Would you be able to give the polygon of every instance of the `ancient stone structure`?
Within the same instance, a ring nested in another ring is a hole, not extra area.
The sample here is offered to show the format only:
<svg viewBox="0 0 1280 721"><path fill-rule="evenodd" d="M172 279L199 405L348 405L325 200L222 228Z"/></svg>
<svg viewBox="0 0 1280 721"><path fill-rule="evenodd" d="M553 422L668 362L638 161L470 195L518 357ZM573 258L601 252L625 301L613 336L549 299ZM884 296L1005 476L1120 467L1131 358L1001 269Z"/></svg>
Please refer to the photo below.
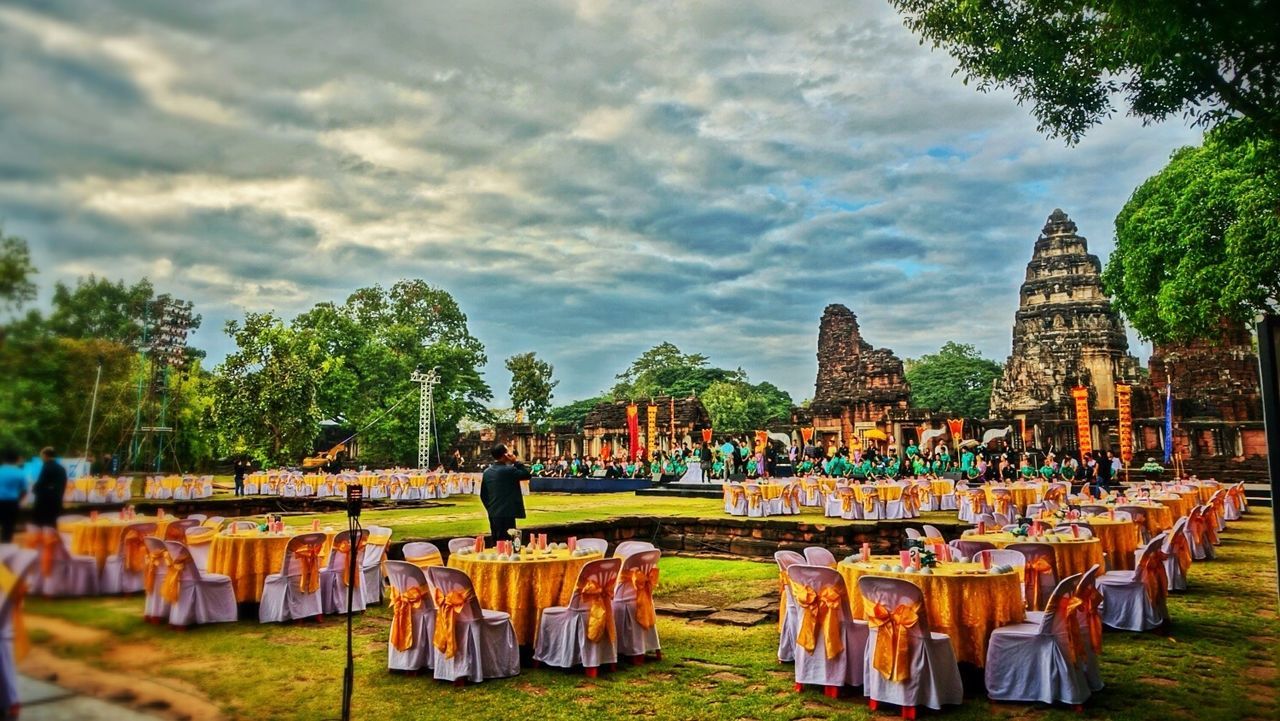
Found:
<svg viewBox="0 0 1280 721"><path fill-rule="evenodd" d="M831 443L846 445L853 441L887 446L893 429L887 427L891 412L909 409L910 392L901 360L886 348L875 348L862 338L856 316L844 305L832 304L825 309L820 324L818 340L818 370L814 397L808 414L797 414L797 423L811 422L816 430L816 439L820 446Z"/></svg>
<svg viewBox="0 0 1280 721"><path fill-rule="evenodd" d="M711 428L711 420L701 401L697 397L677 398L663 396L637 401L639 430L642 436L641 449L645 447L646 433L655 432L658 450L666 452L688 444L691 448L701 443L701 429ZM590 456L599 456L607 443L613 456L625 457L628 449L628 432L626 411L628 400L597 405L583 420L584 453ZM657 407L656 427L648 429L647 407L651 404ZM674 434L672 438L672 412L674 408Z"/></svg>
<svg viewBox="0 0 1280 721"><path fill-rule="evenodd" d="M1175 424L1174 447L1183 459L1217 456L1244 457L1264 456L1266 452L1263 426L1258 361L1248 329L1241 325L1225 325L1220 338L1180 344L1157 345L1149 361L1152 417L1139 420L1143 445L1148 448L1159 448L1163 425L1165 385L1172 383L1173 413Z"/></svg>
<svg viewBox="0 0 1280 721"><path fill-rule="evenodd" d="M1036 242L1021 290L1019 308L1015 316L1012 350L1002 376L993 386L990 415L994 418L1024 419L1028 430L1027 444L1042 447L1071 448L1075 447L1074 410L1070 389L1080 384L1090 389L1091 418L1094 422L1094 447L1108 447L1115 444L1105 436L1114 429L1117 381L1135 383L1139 380L1139 363L1129 352L1124 326L1101 287L1099 258L1087 252L1086 239L1076 233L1077 227L1061 209L1054 209ZM1135 397L1145 396L1135 388Z"/></svg>

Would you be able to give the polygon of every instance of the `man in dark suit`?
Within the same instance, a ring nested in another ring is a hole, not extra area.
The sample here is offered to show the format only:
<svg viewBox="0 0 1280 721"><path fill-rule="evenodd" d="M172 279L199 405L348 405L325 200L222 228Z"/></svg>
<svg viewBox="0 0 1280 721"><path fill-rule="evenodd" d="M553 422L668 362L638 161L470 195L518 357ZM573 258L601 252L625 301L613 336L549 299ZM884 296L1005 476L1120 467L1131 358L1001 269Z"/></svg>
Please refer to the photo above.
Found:
<svg viewBox="0 0 1280 721"><path fill-rule="evenodd" d="M34 498L33 521L38 527L51 529L56 528L58 517L62 514L64 497L68 480L66 469L56 460L54 448L46 447L40 452L43 463L37 480L32 489Z"/></svg>
<svg viewBox="0 0 1280 721"><path fill-rule="evenodd" d="M508 529L516 528L516 519L525 517L522 491L520 482L531 478L531 471L520 462L500 443L491 449L491 454L494 460L483 473L480 497L489 517L491 542L506 539Z"/></svg>

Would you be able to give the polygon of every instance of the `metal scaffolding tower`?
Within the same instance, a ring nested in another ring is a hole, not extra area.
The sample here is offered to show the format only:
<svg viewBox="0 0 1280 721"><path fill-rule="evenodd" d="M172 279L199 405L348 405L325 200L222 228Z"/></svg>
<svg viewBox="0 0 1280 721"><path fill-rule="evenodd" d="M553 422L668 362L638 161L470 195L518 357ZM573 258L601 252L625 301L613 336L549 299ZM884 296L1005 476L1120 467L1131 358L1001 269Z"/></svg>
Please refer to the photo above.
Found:
<svg viewBox="0 0 1280 721"><path fill-rule="evenodd" d="M419 422L419 445L418 464L419 470L429 470L429 462L431 435L434 425L434 387L440 383L438 367L424 373L416 369L411 376L411 380L418 383L421 388Z"/></svg>

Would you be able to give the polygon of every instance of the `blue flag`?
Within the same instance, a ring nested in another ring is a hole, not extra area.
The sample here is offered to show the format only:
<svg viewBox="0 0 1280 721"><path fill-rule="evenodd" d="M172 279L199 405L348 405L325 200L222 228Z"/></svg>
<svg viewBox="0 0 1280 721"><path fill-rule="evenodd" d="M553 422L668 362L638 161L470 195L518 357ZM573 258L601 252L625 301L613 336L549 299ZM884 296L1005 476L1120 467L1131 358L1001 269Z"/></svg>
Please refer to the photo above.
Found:
<svg viewBox="0 0 1280 721"><path fill-rule="evenodd" d="M1173 430L1171 384L1166 384L1166 391L1165 415L1164 434L1164 465L1168 466L1172 460L1173 448Z"/></svg>

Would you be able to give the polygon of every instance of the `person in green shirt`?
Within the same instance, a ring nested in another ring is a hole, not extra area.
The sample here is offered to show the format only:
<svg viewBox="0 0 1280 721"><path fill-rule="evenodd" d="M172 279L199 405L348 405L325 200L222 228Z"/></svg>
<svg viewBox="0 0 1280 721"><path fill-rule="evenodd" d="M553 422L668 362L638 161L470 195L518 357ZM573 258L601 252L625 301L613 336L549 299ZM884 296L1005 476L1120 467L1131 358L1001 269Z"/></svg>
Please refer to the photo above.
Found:
<svg viewBox="0 0 1280 721"><path fill-rule="evenodd" d="M746 463L747 473L748 478L755 478L757 473L757 465L754 456L750 456Z"/></svg>
<svg viewBox="0 0 1280 721"><path fill-rule="evenodd" d="M799 474L808 474L813 469L813 463L807 458L801 461L798 467Z"/></svg>
<svg viewBox="0 0 1280 721"><path fill-rule="evenodd" d="M932 474L936 476L940 476L947 471L947 465L940 456L932 462L931 467Z"/></svg>
<svg viewBox="0 0 1280 721"><path fill-rule="evenodd" d="M912 467L913 475L916 477L922 477L927 473L928 467L926 462L917 455L913 460Z"/></svg>
<svg viewBox="0 0 1280 721"><path fill-rule="evenodd" d="M939 454L938 458L941 462L944 470L950 470L951 466L951 457L945 446Z"/></svg>
<svg viewBox="0 0 1280 721"><path fill-rule="evenodd" d="M906 458L911 458L919 454L919 449L917 445L912 441L905 449Z"/></svg>
<svg viewBox="0 0 1280 721"><path fill-rule="evenodd" d="M1055 474L1055 469L1047 458L1043 465L1039 469L1039 475L1045 480L1051 480Z"/></svg>
<svg viewBox="0 0 1280 721"><path fill-rule="evenodd" d="M1024 458L1020 468L1019 474L1023 480L1028 481L1033 480L1036 475L1036 470L1031 465L1029 460Z"/></svg>
<svg viewBox="0 0 1280 721"><path fill-rule="evenodd" d="M960 466L960 472L970 478L974 477L976 473L974 465L976 457L971 450L966 449L961 453Z"/></svg>
<svg viewBox="0 0 1280 721"><path fill-rule="evenodd" d="M1068 463L1063 463L1060 469L1060 473L1063 480L1069 483L1073 482L1075 478L1075 468Z"/></svg>
<svg viewBox="0 0 1280 721"><path fill-rule="evenodd" d="M542 472L544 471L545 467L541 459L537 459L534 464L530 468L531 474L536 477L541 476Z"/></svg>

